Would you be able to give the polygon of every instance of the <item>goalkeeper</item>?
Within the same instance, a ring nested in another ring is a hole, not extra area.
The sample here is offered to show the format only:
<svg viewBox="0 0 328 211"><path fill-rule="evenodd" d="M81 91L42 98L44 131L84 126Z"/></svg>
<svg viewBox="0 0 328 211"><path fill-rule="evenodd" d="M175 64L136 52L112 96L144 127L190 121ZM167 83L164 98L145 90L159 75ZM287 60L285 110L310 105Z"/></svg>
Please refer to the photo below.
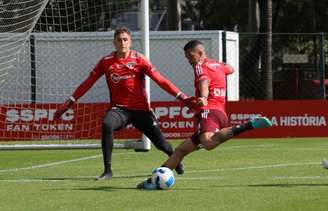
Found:
<svg viewBox="0 0 328 211"><path fill-rule="evenodd" d="M195 97L193 102L189 106L193 105L196 110L196 115L195 116L198 122L198 129L190 139L183 142L175 149L174 154L161 166L174 169L183 159L188 154L202 147L207 150L211 150L235 136L246 131L258 128L264 128L272 126L272 124L266 117L257 117L246 123L233 127L229 127L229 123L227 115L225 111L226 91L226 76L234 72L234 69L230 66L206 57L205 51L203 43L198 40L191 40L185 45L184 50L186 58L193 68L195 77L194 81L195 89ZM152 190L157 188L151 181L150 179L147 179L136 186L140 189L147 189Z"/></svg>
<svg viewBox="0 0 328 211"><path fill-rule="evenodd" d="M168 80L162 76L146 58L141 54L130 49L132 42L131 35L129 29L125 27L121 27L114 32L114 39L113 43L116 50L110 54L102 58L86 79L74 92L70 98L63 104L59 108L55 114L56 120L71 107L80 97L84 95L101 76L105 75L110 95L110 107L104 117L102 125L102 135L101 139L104 165L104 172L96 179L101 180L112 179L112 168L113 132L124 128L131 123L136 128L147 136L157 148L165 153L169 156L173 154L172 146L166 141L158 125L154 115L147 100L147 95L145 89L145 74L153 80L163 89L171 95L175 97L179 100L186 103L190 99ZM183 174L184 171L183 166L180 162L175 168L177 174Z"/></svg>

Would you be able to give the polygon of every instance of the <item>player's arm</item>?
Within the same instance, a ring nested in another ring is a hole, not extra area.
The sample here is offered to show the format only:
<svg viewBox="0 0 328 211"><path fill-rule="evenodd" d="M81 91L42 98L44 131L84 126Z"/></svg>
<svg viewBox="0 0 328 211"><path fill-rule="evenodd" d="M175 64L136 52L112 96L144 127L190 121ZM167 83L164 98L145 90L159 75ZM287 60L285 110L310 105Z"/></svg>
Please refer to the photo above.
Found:
<svg viewBox="0 0 328 211"><path fill-rule="evenodd" d="M159 73L159 72L143 55L139 54L140 61L143 65L143 72L147 75L157 84L164 90L171 95L175 97L179 100L186 106L190 107L192 102L194 98L190 97L189 97L178 89L175 85Z"/></svg>
<svg viewBox="0 0 328 211"><path fill-rule="evenodd" d="M231 65L224 63L225 69L225 71L226 75L230 75L230 74L234 73L235 70L234 69Z"/></svg>
<svg viewBox="0 0 328 211"><path fill-rule="evenodd" d="M98 74L94 71L92 71L89 75L79 86L73 93L71 97L73 99L76 101L86 93L93 85L99 78L102 74Z"/></svg>
<svg viewBox="0 0 328 211"><path fill-rule="evenodd" d="M95 68L89 75L79 86L73 93L72 96L71 95L67 101L66 101L61 105L59 107L56 111L54 115L55 120L56 119L59 119L62 115L64 113L71 107L73 106L76 101L88 91L99 78L103 75L102 62L100 61Z"/></svg>
<svg viewBox="0 0 328 211"><path fill-rule="evenodd" d="M186 95L179 90L175 85L163 76L155 69L153 68L150 73L147 74L150 78L164 90L171 95L175 97L180 100L187 98L187 95Z"/></svg>
<svg viewBox="0 0 328 211"><path fill-rule="evenodd" d="M209 83L208 79L204 78L199 80L198 81L198 87L197 87L199 91L199 94L200 92L198 99L197 97L197 102L200 106L204 106L208 104L207 99L209 95Z"/></svg>
<svg viewBox="0 0 328 211"><path fill-rule="evenodd" d="M196 99L199 106L205 106L208 104L207 99L209 95L209 87L210 79L206 69L204 69L200 63L199 63L194 66L195 70L195 74L196 72L195 79L197 84L196 88L199 94Z"/></svg>

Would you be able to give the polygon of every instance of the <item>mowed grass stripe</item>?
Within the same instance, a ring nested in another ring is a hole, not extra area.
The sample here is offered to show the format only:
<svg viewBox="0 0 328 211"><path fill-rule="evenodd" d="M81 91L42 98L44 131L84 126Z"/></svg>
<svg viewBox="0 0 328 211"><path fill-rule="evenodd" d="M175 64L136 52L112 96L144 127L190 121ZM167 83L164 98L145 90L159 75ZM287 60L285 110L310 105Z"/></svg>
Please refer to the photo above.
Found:
<svg viewBox="0 0 328 211"><path fill-rule="evenodd" d="M328 204L328 170L321 167L322 158L328 157L327 139L307 138L309 139L266 139L229 141L213 151L202 150L191 154L183 161L186 167L185 175L176 175L176 183L173 188L168 191L141 191L136 189L136 185L148 177L152 169L158 167L168 157L154 148L147 153L137 153L129 151L114 151L113 158L113 168L114 178L109 181L94 181L95 177L102 173L103 165L100 150L48 151L38 152L20 151L4 152L1 156L2 169L24 168L30 166L35 166L96 156L100 157L73 162L69 162L48 167L18 171L0 173L0 188L1 210L31 210L35 211L80 210L132 210L136 211L159 210L198 210L251 211L256 210L283 211L305 210L327 210ZM175 146L180 142L172 142ZM122 154L115 157L116 152Z"/></svg>

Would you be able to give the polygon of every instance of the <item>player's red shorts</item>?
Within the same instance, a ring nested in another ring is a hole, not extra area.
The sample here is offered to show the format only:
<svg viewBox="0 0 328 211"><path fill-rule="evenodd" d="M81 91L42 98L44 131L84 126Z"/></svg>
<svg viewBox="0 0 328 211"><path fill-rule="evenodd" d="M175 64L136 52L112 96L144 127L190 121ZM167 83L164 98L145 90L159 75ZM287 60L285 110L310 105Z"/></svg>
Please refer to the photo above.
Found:
<svg viewBox="0 0 328 211"><path fill-rule="evenodd" d="M197 120L197 131L192 135L191 139L193 143L197 146L200 142L199 137L202 133L209 132L218 132L220 129L225 128L229 126L229 121L227 116L225 112L220 110L204 110L199 113L195 115L195 116Z"/></svg>

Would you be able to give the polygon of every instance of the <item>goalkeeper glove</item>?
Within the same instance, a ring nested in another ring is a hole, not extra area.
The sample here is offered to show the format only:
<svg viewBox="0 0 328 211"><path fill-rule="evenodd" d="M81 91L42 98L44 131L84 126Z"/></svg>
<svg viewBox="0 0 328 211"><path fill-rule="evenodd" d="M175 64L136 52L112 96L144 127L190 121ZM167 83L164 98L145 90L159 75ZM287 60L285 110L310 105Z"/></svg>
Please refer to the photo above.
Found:
<svg viewBox="0 0 328 211"><path fill-rule="evenodd" d="M54 115L54 119L56 120L60 118L70 107L72 107L75 101L71 98L67 100L64 104L60 105L58 109L56 111Z"/></svg>
<svg viewBox="0 0 328 211"><path fill-rule="evenodd" d="M183 102L183 100L187 99L189 97L187 95L181 92L180 92L176 95L176 99L177 99Z"/></svg>
<svg viewBox="0 0 328 211"><path fill-rule="evenodd" d="M192 110L195 110L198 106L198 104L195 97L189 97L185 94L181 92L179 93L178 94L176 98L182 102L182 104Z"/></svg>
<svg viewBox="0 0 328 211"><path fill-rule="evenodd" d="M192 111L197 109L198 107L199 106L195 97L189 97L183 100L182 101L183 105L187 107Z"/></svg>
<svg viewBox="0 0 328 211"><path fill-rule="evenodd" d="M207 97L198 97L197 100L197 104L200 106L206 106L208 104Z"/></svg>

